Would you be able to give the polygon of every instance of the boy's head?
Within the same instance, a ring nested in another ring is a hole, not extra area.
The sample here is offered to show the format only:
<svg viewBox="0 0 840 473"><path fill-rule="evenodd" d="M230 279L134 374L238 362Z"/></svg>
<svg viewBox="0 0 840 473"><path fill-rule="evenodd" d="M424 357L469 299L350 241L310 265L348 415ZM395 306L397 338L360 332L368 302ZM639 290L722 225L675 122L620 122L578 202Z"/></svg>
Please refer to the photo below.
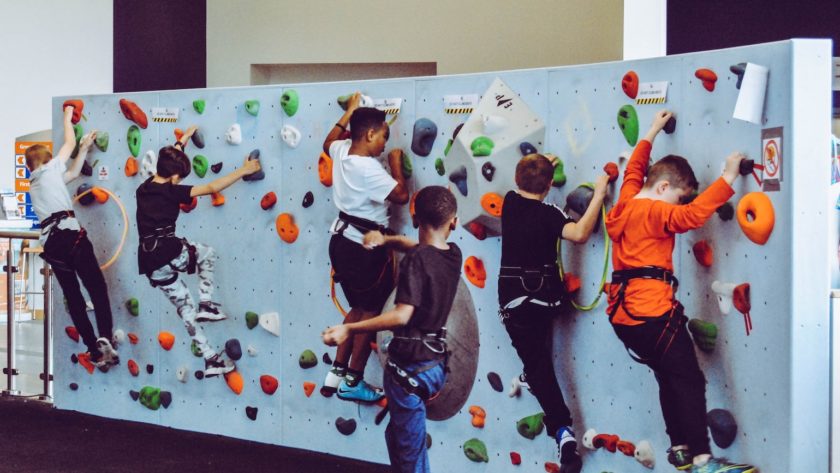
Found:
<svg viewBox="0 0 840 473"><path fill-rule="evenodd" d="M157 162L156 174L160 177L171 180L175 184L189 175L191 171L191 164L189 159L183 151L179 150L173 146L167 146L160 149Z"/></svg>
<svg viewBox="0 0 840 473"><path fill-rule="evenodd" d="M672 204L684 203L698 188L698 183L691 167L687 160L681 156L667 155L655 163L649 168L646 181L643 188L652 193L654 197Z"/></svg>
<svg viewBox="0 0 840 473"><path fill-rule="evenodd" d="M53 158L51 153L44 145L36 144L27 148L25 152L25 163L30 172L34 171L40 166L49 162Z"/></svg>
<svg viewBox="0 0 840 473"><path fill-rule="evenodd" d="M554 175L554 166L548 158L541 154L533 153L525 156L520 160L516 167L515 176L515 183L520 190L533 194L542 195L547 193L550 189Z"/></svg>
<svg viewBox="0 0 840 473"><path fill-rule="evenodd" d="M457 227L457 203L455 197L449 189L441 186L429 186L420 190L417 195L415 202L415 212L413 218L416 226L425 227L432 230L445 230L447 235Z"/></svg>
<svg viewBox="0 0 840 473"><path fill-rule="evenodd" d="M350 127L352 142L357 146L361 145L366 149L369 156L377 156L381 155L389 138L390 134L389 126L386 122L386 116L385 112L374 108L363 107L355 110L350 119Z"/></svg>

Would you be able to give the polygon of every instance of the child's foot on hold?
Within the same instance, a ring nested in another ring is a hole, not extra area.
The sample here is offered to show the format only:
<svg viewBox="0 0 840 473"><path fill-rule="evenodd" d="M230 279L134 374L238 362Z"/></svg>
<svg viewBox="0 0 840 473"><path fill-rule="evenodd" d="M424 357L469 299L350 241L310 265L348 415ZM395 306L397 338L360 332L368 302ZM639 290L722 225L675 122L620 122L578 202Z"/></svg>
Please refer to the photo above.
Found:
<svg viewBox="0 0 840 473"><path fill-rule="evenodd" d="M100 368L100 370L106 371L111 366L117 365L120 361L118 352L115 349L110 341L106 337L101 337L96 340L97 347L101 355L95 365Z"/></svg>
<svg viewBox="0 0 840 473"><path fill-rule="evenodd" d="M374 388L362 379L357 381L353 386L348 384L347 377L340 382L337 391L337 397L343 400L354 401L366 403L376 403L384 397L384 393L380 390Z"/></svg>
<svg viewBox="0 0 840 473"><path fill-rule="evenodd" d="M345 378L346 374L346 369L338 368L333 366L327 374L323 385L319 392L326 397L330 397L337 392L338 387Z"/></svg>
<svg viewBox="0 0 840 473"><path fill-rule="evenodd" d="M739 464L730 462L724 459L711 458L704 464L699 466L697 465L693 465L691 471L693 473L757 473L758 469L753 466L745 464Z"/></svg>
<svg viewBox="0 0 840 473"><path fill-rule="evenodd" d="M562 427L557 430L555 436L558 447L558 456L561 469L561 473L580 473L582 466L581 458L577 450L577 442L573 432L570 427Z"/></svg>
<svg viewBox="0 0 840 473"><path fill-rule="evenodd" d="M210 357L205 359L205 364L204 377L212 377L225 374L235 370L235 365L231 360L224 358L218 353Z"/></svg>
<svg viewBox="0 0 840 473"><path fill-rule="evenodd" d="M673 465L676 469L681 471L690 469L693 465L693 458L687 446L683 445L678 446L672 446L667 451L667 459L669 463Z"/></svg>
<svg viewBox="0 0 840 473"><path fill-rule="evenodd" d="M198 309L198 313L196 317L196 322L212 322L225 320L227 317L220 309L221 305L215 302L209 301L203 301L199 303Z"/></svg>

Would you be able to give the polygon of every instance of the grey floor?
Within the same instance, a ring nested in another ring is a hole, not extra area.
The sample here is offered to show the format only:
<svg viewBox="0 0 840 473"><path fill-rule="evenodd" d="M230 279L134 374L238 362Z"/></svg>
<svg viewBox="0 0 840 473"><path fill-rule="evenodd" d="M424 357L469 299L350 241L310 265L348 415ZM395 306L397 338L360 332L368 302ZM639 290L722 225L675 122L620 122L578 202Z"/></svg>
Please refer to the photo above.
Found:
<svg viewBox="0 0 840 473"><path fill-rule="evenodd" d="M44 326L43 321L37 320L14 322L16 351L16 367L19 373L15 378L16 388L23 395L37 395L43 393L43 382L38 378L43 369L43 334ZM7 339L8 327L4 317L0 325L0 368L7 368ZM7 377L3 374L0 378L0 392L7 389Z"/></svg>

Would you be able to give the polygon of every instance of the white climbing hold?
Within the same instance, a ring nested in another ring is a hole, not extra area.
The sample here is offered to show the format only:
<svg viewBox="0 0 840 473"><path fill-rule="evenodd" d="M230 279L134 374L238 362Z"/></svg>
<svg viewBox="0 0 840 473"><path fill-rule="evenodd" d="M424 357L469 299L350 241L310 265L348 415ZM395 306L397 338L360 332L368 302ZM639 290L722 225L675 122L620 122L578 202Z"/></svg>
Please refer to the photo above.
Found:
<svg viewBox="0 0 840 473"><path fill-rule="evenodd" d="M257 356L258 352L258 351L253 345L249 344L246 349L246 350L249 355L249 356L253 357Z"/></svg>
<svg viewBox="0 0 840 473"><path fill-rule="evenodd" d="M289 147L293 148L297 148L300 143L301 139L301 134L299 130L295 127L291 125L284 125L281 130L281 138Z"/></svg>
<svg viewBox="0 0 840 473"><path fill-rule="evenodd" d="M581 440L582 445L586 448L592 450L596 450L593 441L595 436L597 436L597 430L590 428L584 434Z"/></svg>
<svg viewBox="0 0 840 473"><path fill-rule="evenodd" d="M655 456L654 451L650 442L646 440L643 440L637 444L634 456L637 461L647 468L652 469L655 467Z"/></svg>
<svg viewBox="0 0 840 473"><path fill-rule="evenodd" d="M260 314L259 319L259 325L266 330L274 335L278 337L280 336L280 325L279 314L276 312L270 312L268 313Z"/></svg>
<svg viewBox="0 0 840 473"><path fill-rule="evenodd" d="M520 396L521 392L522 384L520 380L518 375L512 379L511 383L511 387L508 393L509 397L516 397Z"/></svg>
<svg viewBox="0 0 840 473"><path fill-rule="evenodd" d="M176 376L178 380L182 383L186 383L189 376L189 371L187 367L185 366L181 366L177 368L176 372Z"/></svg>
<svg viewBox="0 0 840 473"><path fill-rule="evenodd" d="M241 128L238 123L233 123L228 129L225 134L225 138L227 142L232 145L239 145L242 141L242 137Z"/></svg>
<svg viewBox="0 0 840 473"><path fill-rule="evenodd" d="M494 134L499 132L506 128L508 123L507 119L503 117L495 115L491 115L482 115L483 130L485 134Z"/></svg>
<svg viewBox="0 0 840 473"><path fill-rule="evenodd" d="M144 155L141 161L141 168L140 172L143 177L146 178L153 176L156 172L157 155L151 150L148 150Z"/></svg>
<svg viewBox="0 0 840 473"><path fill-rule="evenodd" d="M113 332L113 337L117 344L121 344L125 342L126 338L126 334L124 330L120 329L118 329Z"/></svg>
<svg viewBox="0 0 840 473"><path fill-rule="evenodd" d="M362 107L367 107L369 108L374 107L374 100L369 96L365 95L361 95L360 100L359 106Z"/></svg>
<svg viewBox="0 0 840 473"><path fill-rule="evenodd" d="M729 314L733 305L733 295L736 284L732 283L727 283L715 280L711 286L712 291L716 294L720 311L725 315Z"/></svg>

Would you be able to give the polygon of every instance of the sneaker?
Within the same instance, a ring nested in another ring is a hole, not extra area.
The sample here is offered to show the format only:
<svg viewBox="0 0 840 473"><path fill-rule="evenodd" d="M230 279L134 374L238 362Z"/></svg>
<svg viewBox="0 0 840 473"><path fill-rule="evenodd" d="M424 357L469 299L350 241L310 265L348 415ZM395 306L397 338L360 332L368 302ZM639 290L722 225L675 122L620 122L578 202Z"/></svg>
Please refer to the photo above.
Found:
<svg viewBox="0 0 840 473"><path fill-rule="evenodd" d="M379 389L373 388L366 381L361 380L354 386L349 386L345 379L340 382L337 391L337 397L343 400L354 401L365 403L376 403L384 397L384 393Z"/></svg>
<svg viewBox="0 0 840 473"><path fill-rule="evenodd" d="M338 386L345 380L346 370L339 370L334 367L328 371L322 387L321 386L320 393L326 397L330 397L337 392Z"/></svg>
<svg viewBox="0 0 840 473"><path fill-rule="evenodd" d="M686 446L672 446L667 451L667 461L671 464L678 470L682 471L687 470L693 466L693 456Z"/></svg>
<svg viewBox="0 0 840 473"><path fill-rule="evenodd" d="M220 309L221 305L211 301L204 301L199 303L198 309L198 313L196 317L196 322L213 322L225 320L227 317Z"/></svg>
<svg viewBox="0 0 840 473"><path fill-rule="evenodd" d="M557 442L558 452L558 457L560 464L560 473L580 473L582 466L581 458L577 450L577 442L575 438L574 433L569 427L560 427L554 436Z"/></svg>
<svg viewBox="0 0 840 473"><path fill-rule="evenodd" d="M116 365L120 363L119 355L112 345L111 341L104 337L101 337L96 340L97 347L101 355L95 363L97 367L101 368L106 366L108 367ZM103 371L107 371L107 367L106 369Z"/></svg>
<svg viewBox="0 0 840 473"><path fill-rule="evenodd" d="M711 458L704 466L693 466L691 472L694 473L757 473L758 469L751 465L731 463L724 459Z"/></svg>
<svg viewBox="0 0 840 473"><path fill-rule="evenodd" d="M211 357L205 359L205 364L204 377L212 377L225 374L235 370L235 364L230 360L222 357L221 355L217 353Z"/></svg>

